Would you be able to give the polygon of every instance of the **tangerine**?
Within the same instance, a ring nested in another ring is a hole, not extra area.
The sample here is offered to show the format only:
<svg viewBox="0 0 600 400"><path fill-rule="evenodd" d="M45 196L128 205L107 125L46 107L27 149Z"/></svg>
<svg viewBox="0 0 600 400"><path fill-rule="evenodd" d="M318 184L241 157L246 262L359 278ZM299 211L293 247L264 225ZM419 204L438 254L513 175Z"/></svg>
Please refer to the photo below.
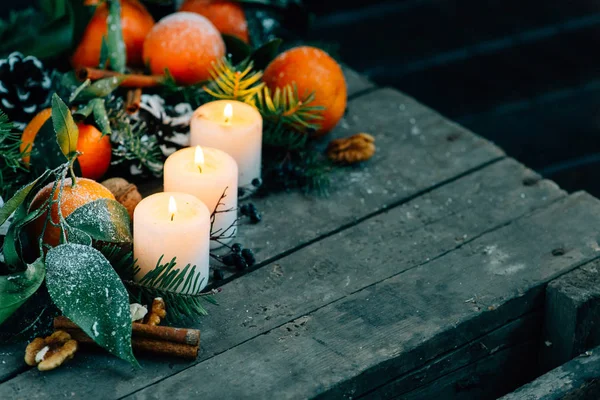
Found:
<svg viewBox="0 0 600 400"><path fill-rule="evenodd" d="M301 46L283 52L272 61L264 71L263 80L270 89L281 88L294 83L297 87L300 97L305 97L314 91L315 99L312 105L324 107L323 118L320 122L321 128L313 135L317 137L325 135L335 127L344 114L347 102L347 89L345 79L341 67L331 56L321 49L308 46Z"/></svg>
<svg viewBox="0 0 600 400"><path fill-rule="evenodd" d="M20 152L25 154L22 158L24 163L29 166L30 158L30 153L33 147L34 140L38 132L45 123L52 115L52 110L50 107L39 112L28 124L25 128L23 132L21 137Z"/></svg>
<svg viewBox="0 0 600 400"><path fill-rule="evenodd" d="M147 10L144 5L137 0L121 0L121 22L124 43L126 48L127 62L128 65L139 66L143 65L142 53L144 40L149 31L151 30L155 22L153 18ZM73 55L71 60L73 67L98 67L100 60L100 56L103 38L107 35L107 20L109 13L107 3L103 2L96 9L83 34L82 38Z"/></svg>
<svg viewBox="0 0 600 400"><path fill-rule="evenodd" d="M104 135L94 126L81 123L78 123L79 133L77 145L77 149L80 153L77 159L79 163L83 177L98 180L106 173L110 165L112 150L110 139L108 135Z"/></svg>
<svg viewBox="0 0 600 400"><path fill-rule="evenodd" d="M105 187L93 180L84 178L78 178L74 187L72 183L71 177L64 180L60 209L64 219L78 208L90 202L100 199L108 199L115 200L113 194ZM36 243L44 230L43 242L53 247L60 245L61 229L53 224L58 224L60 220L58 212L58 203L53 203L51 210L51 222L46 223L47 211L27 225L26 230L32 243ZM34 211L45 205L46 201L50 198L55 182L50 182L37 193L32 202L29 209L30 212ZM53 199L55 202L58 198L59 192L58 188L54 193ZM46 225L45 231L43 226Z"/></svg>
<svg viewBox="0 0 600 400"><path fill-rule="evenodd" d="M225 45L219 32L208 19L198 14L187 12L177 12L162 19L155 25L146 38L143 50L144 61L150 68L153 74L163 74L166 68L179 84L194 84L209 79L212 63L222 58L225 54Z"/></svg>
<svg viewBox="0 0 600 400"><path fill-rule="evenodd" d="M218 0L186 0L182 5L179 11L191 12L199 14L205 17L212 22L220 33L235 36L244 42L249 43L248 24L242 7L238 2Z"/></svg>
<svg viewBox="0 0 600 400"><path fill-rule="evenodd" d="M78 161L81 168L82 176L86 178L97 180L103 176L109 168L111 159L112 151L110 139L107 135L103 136L101 132L93 126L78 122L79 134L77 145L77 150L81 153L78 157ZM22 158L25 164L29 166L30 160L30 153L33 148L35 138L41 128L52 115L52 110L49 108L43 110L35 116L25 128L22 135L20 149L21 152L26 152Z"/></svg>

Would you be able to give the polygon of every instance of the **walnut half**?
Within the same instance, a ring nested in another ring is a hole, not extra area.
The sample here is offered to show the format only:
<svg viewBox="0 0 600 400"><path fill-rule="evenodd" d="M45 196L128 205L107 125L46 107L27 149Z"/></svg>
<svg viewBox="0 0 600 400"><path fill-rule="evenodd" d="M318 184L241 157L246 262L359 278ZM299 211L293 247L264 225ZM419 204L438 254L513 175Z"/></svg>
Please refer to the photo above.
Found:
<svg viewBox="0 0 600 400"><path fill-rule="evenodd" d="M327 147L327 154L330 159L336 162L350 164L361 162L370 159L374 154L376 150L375 143L375 139L372 135L365 133L359 133L346 138L332 140Z"/></svg>
<svg viewBox="0 0 600 400"><path fill-rule="evenodd" d="M25 362L31 366L37 366L40 371L47 371L55 369L66 361L72 359L78 347L77 341L73 340L67 332L59 330L55 332L50 336L45 338L36 338L27 346L25 356Z"/></svg>
<svg viewBox="0 0 600 400"><path fill-rule="evenodd" d="M166 306L165 302L162 298L158 297L153 300L150 312L147 315L145 320L147 325L153 325L155 326L160 324L161 320L165 318L167 313L166 310Z"/></svg>

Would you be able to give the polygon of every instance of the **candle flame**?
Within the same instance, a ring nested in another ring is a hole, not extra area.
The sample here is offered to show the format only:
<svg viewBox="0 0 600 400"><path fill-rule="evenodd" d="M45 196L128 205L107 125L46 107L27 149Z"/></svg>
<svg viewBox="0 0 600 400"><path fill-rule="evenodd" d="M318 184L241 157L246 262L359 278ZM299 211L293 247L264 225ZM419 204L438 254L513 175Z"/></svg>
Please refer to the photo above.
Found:
<svg viewBox="0 0 600 400"><path fill-rule="evenodd" d="M177 212L177 206L175 200L173 196L170 196L169 201L168 209L171 216L171 221L173 221L174 217Z"/></svg>
<svg viewBox="0 0 600 400"><path fill-rule="evenodd" d="M194 162L195 164L198 168L201 173L202 171L202 166L205 162L204 153L201 147L198 145L195 150Z"/></svg>
<svg viewBox="0 0 600 400"><path fill-rule="evenodd" d="M224 113L225 123L230 123L233 113L233 108L231 104L229 103L227 103L224 109Z"/></svg>

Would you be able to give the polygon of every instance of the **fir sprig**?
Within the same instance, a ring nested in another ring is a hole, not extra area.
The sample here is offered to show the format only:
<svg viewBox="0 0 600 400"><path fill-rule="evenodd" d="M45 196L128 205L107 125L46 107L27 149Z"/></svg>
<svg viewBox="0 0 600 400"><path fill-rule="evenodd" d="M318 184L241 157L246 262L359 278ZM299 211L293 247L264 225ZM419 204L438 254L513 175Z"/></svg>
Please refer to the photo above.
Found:
<svg viewBox="0 0 600 400"><path fill-rule="evenodd" d="M21 143L20 134L15 130L13 125L8 119L7 115L0 111L0 196L6 199L12 196L15 190L23 184L28 172L23 163L22 158L28 153L30 149L26 149L22 153L20 149Z"/></svg>
<svg viewBox="0 0 600 400"><path fill-rule="evenodd" d="M133 162L135 166L141 170L145 170L157 177L162 176L163 166L162 156L156 135L147 135L145 122L133 122L124 110L111 107L109 113L112 131L111 140L114 143L113 150L114 159L112 164L117 165L129 162Z"/></svg>
<svg viewBox="0 0 600 400"><path fill-rule="evenodd" d="M286 85L283 89L278 88L272 93L268 87L264 87L257 95L257 106L265 120L275 125L280 125L286 128L305 133L312 133L320 128L320 122L323 118L322 114L324 107L313 105L315 98L314 92L301 99L296 85Z"/></svg>
<svg viewBox="0 0 600 400"><path fill-rule="evenodd" d="M238 70L226 57L218 62L214 63L210 73L213 79L210 84L204 87L205 92L215 98L225 100L237 100L251 105L255 105L256 98L265 84L261 82L262 72L254 70L252 62L243 63L239 68L243 70Z"/></svg>
<svg viewBox="0 0 600 400"><path fill-rule="evenodd" d="M125 285L134 301L144 304L151 304L154 298L161 297L165 302L168 311L167 318L168 322L182 322L195 320L199 317L208 314L202 302L217 304L212 295L218 292L213 292L198 294L186 294L190 293L197 293L206 278L196 274L196 266L188 265L180 270L177 266L176 258L162 265L162 256L153 270L147 273L138 283L131 280L124 280ZM176 291L183 284L181 292Z"/></svg>

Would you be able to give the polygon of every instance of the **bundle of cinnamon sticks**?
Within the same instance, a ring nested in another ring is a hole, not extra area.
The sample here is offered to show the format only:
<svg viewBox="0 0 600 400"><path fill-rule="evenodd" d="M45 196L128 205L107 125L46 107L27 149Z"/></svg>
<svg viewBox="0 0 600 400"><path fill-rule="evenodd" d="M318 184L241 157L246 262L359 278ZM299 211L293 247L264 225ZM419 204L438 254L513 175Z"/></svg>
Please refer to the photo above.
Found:
<svg viewBox="0 0 600 400"><path fill-rule="evenodd" d="M198 354L200 341L200 331L193 329L176 328L164 326L150 325L134 322L132 325L132 347L134 351L139 354L145 354L177 357L192 360L196 359ZM54 326L55 330L63 330L69 333L73 339L83 345L96 345L93 339L88 336L85 332L74 323L67 318L61 316L54 319Z"/></svg>

